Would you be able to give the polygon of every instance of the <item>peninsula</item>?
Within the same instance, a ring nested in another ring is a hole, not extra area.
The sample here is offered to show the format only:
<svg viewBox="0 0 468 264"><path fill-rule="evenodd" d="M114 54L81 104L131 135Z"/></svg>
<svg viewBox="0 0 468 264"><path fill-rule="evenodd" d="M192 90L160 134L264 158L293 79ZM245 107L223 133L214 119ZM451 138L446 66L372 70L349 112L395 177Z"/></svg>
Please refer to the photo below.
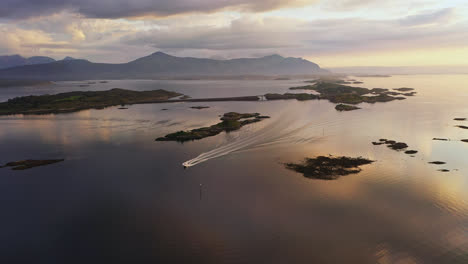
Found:
<svg viewBox="0 0 468 264"><path fill-rule="evenodd" d="M181 96L183 94L164 90L142 91L134 91L117 88L105 91L79 91L55 94L56 95L27 96L14 98L0 104L0 115L27 114L40 114L63 113L74 112L89 109L102 109L106 107L121 105L151 103L166 101L175 97Z"/></svg>

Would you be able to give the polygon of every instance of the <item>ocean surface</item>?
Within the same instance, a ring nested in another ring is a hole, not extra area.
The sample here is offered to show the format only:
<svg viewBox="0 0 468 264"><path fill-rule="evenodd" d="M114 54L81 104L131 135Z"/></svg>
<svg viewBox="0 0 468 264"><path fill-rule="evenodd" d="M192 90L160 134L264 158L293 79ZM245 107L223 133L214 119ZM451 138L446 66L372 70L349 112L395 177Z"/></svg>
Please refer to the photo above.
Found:
<svg viewBox="0 0 468 264"><path fill-rule="evenodd" d="M297 101L178 103L132 105L121 111L117 107L54 115L0 117L0 164L16 160L65 158L64 162L22 171L0 168L0 263L336 263L468 263L468 144L461 141L468 138L468 131L454 126L468 123L452 120L458 117L468 117L468 75L402 75L388 78L354 77L365 83L357 85L369 88L416 88L417 95L401 101L360 105L361 110L339 113L327 100ZM304 80L260 81L186 81L112 80L107 83L96 83L81 87L88 82L59 82L48 86L0 88L0 102L17 96L47 94L80 90L106 90L112 88L140 90L164 89L183 93L196 98L259 95L270 92L287 93L289 87L304 85ZM284 168L285 162L296 162L318 155L365 157L377 162L362 167L362 172L331 181L315 180ZM240 130L186 143L156 142L155 138L174 132L208 126L218 122L220 115L231 111L246 113L255 112L271 116L268 120L245 126ZM370 144L382 138L406 142L410 148L419 151L414 157L385 147ZM445 161L446 165L432 165L430 161ZM199 105L211 107L203 110L190 109ZM183 162L189 162L193 167L183 169ZM450 141L432 141L435 136Z"/></svg>

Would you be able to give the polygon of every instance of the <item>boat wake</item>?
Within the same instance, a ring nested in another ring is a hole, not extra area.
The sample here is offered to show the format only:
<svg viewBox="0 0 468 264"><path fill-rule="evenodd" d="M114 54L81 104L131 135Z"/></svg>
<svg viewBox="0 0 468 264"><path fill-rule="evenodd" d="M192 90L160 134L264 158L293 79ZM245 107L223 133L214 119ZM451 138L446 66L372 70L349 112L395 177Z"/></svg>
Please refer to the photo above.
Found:
<svg viewBox="0 0 468 264"><path fill-rule="evenodd" d="M293 142L301 143L323 135L320 133L312 133L313 136L303 134L303 130L311 125L316 126L321 124L307 122L308 118L297 118L297 113L295 116L290 112L288 113L284 113L275 119L265 121L269 124L255 132L250 131L243 129L244 131L239 133L239 135L231 142L220 146L210 151L201 154L193 159L186 161L182 164L185 168L191 167L207 161L216 158L238 151L284 143L285 142Z"/></svg>

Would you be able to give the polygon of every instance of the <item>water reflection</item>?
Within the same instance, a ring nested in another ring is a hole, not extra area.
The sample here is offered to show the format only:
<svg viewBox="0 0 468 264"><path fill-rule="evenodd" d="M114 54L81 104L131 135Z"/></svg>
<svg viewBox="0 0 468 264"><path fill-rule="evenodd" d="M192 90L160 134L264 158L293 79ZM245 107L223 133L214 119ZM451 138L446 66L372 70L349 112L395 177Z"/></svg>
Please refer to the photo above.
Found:
<svg viewBox="0 0 468 264"><path fill-rule="evenodd" d="M26 171L0 170L0 200L3 216L0 220L0 258L3 263L25 262L46 263L82 263L92 259L102 262L253 263L468 263L468 193L468 166L465 160L468 144L459 141L435 142L432 137L468 138L468 132L454 127L453 117L468 117L466 76L442 76L398 76L390 78L361 78L367 88L415 87L419 93L408 100L364 106L362 110L341 114L327 101L235 102L212 102L202 111L190 109L191 104L133 105L127 110L112 108L59 115L0 117L0 163L28 158L66 158L65 162ZM304 158L328 154L364 157L378 161L364 167L360 174L347 176L332 182L308 179L284 168L283 163L300 161ZM218 122L219 115L229 111L256 112L273 117L234 132L183 144L172 142L154 142L155 138L180 130L212 125ZM223 93L236 96L237 82L184 82L181 88L201 96L210 95L220 87ZM380 138L389 138L405 142L419 152L414 158L384 147L375 147L370 143ZM184 171L181 164L203 153L222 153L189 169ZM240 95L247 95L249 85L264 93L269 83L243 82ZM444 160L451 173L441 173L427 161ZM271 82L272 89L286 90L290 82ZM166 81L168 87L180 87L181 83ZM199 199L199 184L203 184L203 200ZM141 88L141 82L124 81ZM142 81L145 89L155 83ZM30 91L19 89L17 96Z"/></svg>

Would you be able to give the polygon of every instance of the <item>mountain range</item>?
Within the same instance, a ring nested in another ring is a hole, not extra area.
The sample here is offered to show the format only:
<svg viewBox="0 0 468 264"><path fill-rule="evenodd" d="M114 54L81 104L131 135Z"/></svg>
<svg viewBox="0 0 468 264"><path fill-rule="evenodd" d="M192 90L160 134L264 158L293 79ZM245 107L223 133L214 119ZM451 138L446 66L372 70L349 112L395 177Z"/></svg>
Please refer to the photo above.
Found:
<svg viewBox="0 0 468 264"><path fill-rule="evenodd" d="M55 59L48 57L40 56L36 56L28 58L23 57L19 55L9 55L5 56L0 56L0 69L4 69L9 68L26 65L42 64L54 62L56 61Z"/></svg>
<svg viewBox="0 0 468 264"><path fill-rule="evenodd" d="M261 75L310 75L314 74L327 73L328 71L320 68L317 64L301 58L283 57L279 55L272 55L259 58L245 58L226 60L221 60L185 57L176 57L161 52L157 52L148 56L140 58L130 62L121 64L95 63L85 60L78 59L55 61L43 64L26 65L0 70L0 78L5 79L18 79L57 80L86 80L109 79L143 79L166 78L222 76Z"/></svg>

